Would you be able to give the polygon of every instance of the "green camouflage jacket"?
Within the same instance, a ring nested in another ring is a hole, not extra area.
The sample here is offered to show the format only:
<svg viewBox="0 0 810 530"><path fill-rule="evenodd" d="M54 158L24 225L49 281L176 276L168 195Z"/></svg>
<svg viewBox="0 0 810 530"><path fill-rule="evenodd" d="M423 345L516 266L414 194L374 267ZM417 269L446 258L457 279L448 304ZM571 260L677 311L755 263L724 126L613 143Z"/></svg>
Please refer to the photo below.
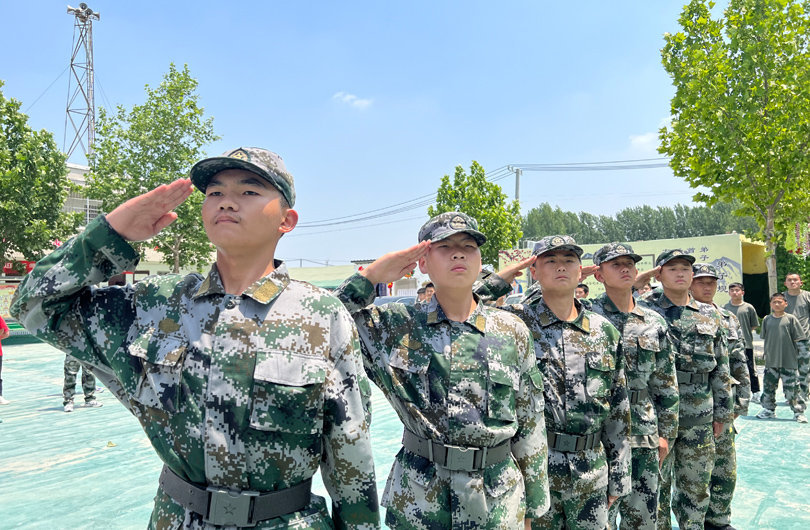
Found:
<svg viewBox="0 0 810 530"><path fill-rule="evenodd" d="M551 491L587 494L606 487L610 496L624 496L630 492L630 435L631 415L619 332L607 319L582 307L580 301L574 301L580 315L572 322L561 321L545 305L541 297L534 297L530 305L507 305L500 308L518 316L527 324L533 335L535 354L544 379L545 418L548 431L576 435L601 433L602 444L593 449L574 452L549 451L549 478ZM499 298L510 286L499 277L493 274L475 291L486 298Z"/></svg>
<svg viewBox="0 0 810 530"><path fill-rule="evenodd" d="M691 374L708 374L708 383L679 383L680 404L679 413L679 429L714 422L730 425L732 418L731 382L727 349L726 325L713 306L698 302L690 296L687 306L677 306L670 301L659 287L643 296L638 302L660 314L668 324L670 337L675 353L676 370L687 376Z"/></svg>
<svg viewBox="0 0 810 530"><path fill-rule="evenodd" d="M726 324L728 333L728 349L730 373L732 380L732 387L734 395L734 414L744 416L748 414L749 402L752 394L750 376L748 370L745 351L745 341L739 321L733 313L713 303L715 308L720 314Z"/></svg>
<svg viewBox="0 0 810 530"><path fill-rule="evenodd" d="M407 429L421 437L456 446L491 447L510 440L514 458L487 467L481 471L451 471L404 449L398 453L382 498L382 505L388 509L386 522L395 516L411 528L452 528L511 529L521 527L523 517L535 518L546 512L550 504L547 473L547 441L543 414L542 378L534 362L529 331L518 319L480 303L465 322L450 321L445 315L435 296L428 302L414 306L395 303L378 306L368 305L374 298L373 285L361 275L355 273L336 292L353 316L357 324L367 373L383 392ZM435 520L428 514L440 512L445 520Z"/></svg>
<svg viewBox="0 0 810 530"><path fill-rule="evenodd" d="M363 370L358 340L351 318L335 297L306 283L291 281L282 262L276 262L276 270L253 284L240 296L226 294L215 265L206 278L198 274L149 277L132 286L97 288L93 286L137 265L138 253L111 228L104 217L98 217L82 233L39 262L17 289L11 311L31 333L88 364L139 421L160 458L180 477L200 485L265 492L290 487L312 477L320 465L324 482L333 499L333 518L337 528L368 529L380 527L375 478L368 429L370 421L370 386ZM149 528L210 530L217 528L173 501L159 487ZM317 496L306 510L260 523L253 528L320 529L330 525L325 499Z"/></svg>
<svg viewBox="0 0 810 530"><path fill-rule="evenodd" d="M660 315L637 304L630 313L620 312L605 292L604 293L595 299L583 302L591 310L607 318L622 334L622 351L624 355L628 388L630 392L647 389L649 396L631 404L631 446L636 447L659 447L659 437L673 440L677 437L678 423L679 397L673 352L668 336L666 323Z"/></svg>

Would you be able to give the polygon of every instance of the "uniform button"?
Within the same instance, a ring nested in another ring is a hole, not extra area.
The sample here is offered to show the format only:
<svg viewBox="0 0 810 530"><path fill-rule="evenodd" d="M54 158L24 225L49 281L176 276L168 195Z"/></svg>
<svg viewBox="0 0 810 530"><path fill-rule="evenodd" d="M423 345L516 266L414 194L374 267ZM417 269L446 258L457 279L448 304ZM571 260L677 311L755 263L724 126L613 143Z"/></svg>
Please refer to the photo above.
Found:
<svg viewBox="0 0 810 530"><path fill-rule="evenodd" d="M236 305L237 304L233 301L235 300L229 300L226 304L226 308L229 309L233 309Z"/></svg>

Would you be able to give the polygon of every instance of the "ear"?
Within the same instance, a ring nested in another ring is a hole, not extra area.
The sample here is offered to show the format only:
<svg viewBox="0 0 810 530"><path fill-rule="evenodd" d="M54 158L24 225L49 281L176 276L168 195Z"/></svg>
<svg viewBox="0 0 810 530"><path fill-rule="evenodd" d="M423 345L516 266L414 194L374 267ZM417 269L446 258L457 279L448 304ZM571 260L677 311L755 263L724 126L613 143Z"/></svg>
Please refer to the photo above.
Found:
<svg viewBox="0 0 810 530"><path fill-rule="evenodd" d="M419 259L418 264L420 272L423 274L428 274L428 272L426 264L426 260L424 256L420 258Z"/></svg>
<svg viewBox="0 0 810 530"><path fill-rule="evenodd" d="M298 215L296 211L292 209L288 209L284 219L279 227L279 232L284 233L290 232L294 229L297 224L298 220Z"/></svg>
<svg viewBox="0 0 810 530"><path fill-rule="evenodd" d="M529 267L532 279L538 282L538 278L536 266L536 262Z"/></svg>
<svg viewBox="0 0 810 530"><path fill-rule="evenodd" d="M661 282L661 268L659 268L658 271L655 272L655 279L659 282Z"/></svg>
<svg viewBox="0 0 810 530"><path fill-rule="evenodd" d="M595 272L594 273L594 277L598 282L603 283L604 283L604 278L602 274L601 273L601 268L597 268Z"/></svg>

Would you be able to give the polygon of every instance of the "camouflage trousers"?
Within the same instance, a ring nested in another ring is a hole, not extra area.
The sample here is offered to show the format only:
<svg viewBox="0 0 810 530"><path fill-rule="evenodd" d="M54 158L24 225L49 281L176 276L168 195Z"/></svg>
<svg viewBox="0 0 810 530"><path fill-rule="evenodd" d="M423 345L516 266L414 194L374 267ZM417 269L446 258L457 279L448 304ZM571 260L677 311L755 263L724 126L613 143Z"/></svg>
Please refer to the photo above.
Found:
<svg viewBox="0 0 810 530"><path fill-rule="evenodd" d="M735 443L736 433L733 425L725 430L715 441L715 457L714 468L711 475L709 508L706 515L706 522L716 526L730 525L731 515L731 504L735 489L737 476L736 463L736 452Z"/></svg>
<svg viewBox="0 0 810 530"><path fill-rule="evenodd" d="M772 368L765 368L763 379L763 389L761 399L761 404L763 408L773 411L776 409L776 401L775 396L779 381L781 378L783 390L786 400L794 412L804 412L806 408L806 403L803 395L799 388L798 381L798 374L797 370L793 370Z"/></svg>
<svg viewBox="0 0 810 530"><path fill-rule="evenodd" d="M810 389L810 348L800 348L797 359L798 363L798 388L805 403L810 399L809 393Z"/></svg>
<svg viewBox="0 0 810 530"><path fill-rule="evenodd" d="M65 405L74 401L75 390L78 373L81 367L82 375L82 387L86 403L95 399L96 381L95 377L77 360L70 356L66 356L64 364L63 404Z"/></svg>
<svg viewBox="0 0 810 530"><path fill-rule="evenodd" d="M550 509L543 516L532 520L532 530L604 530L607 526L607 495L606 487L589 494L575 496L568 492L550 491Z"/></svg>
<svg viewBox="0 0 810 530"><path fill-rule="evenodd" d="M678 522L680 530L703 530L705 517L709 504L709 488L715 455L715 447L712 424L679 428L677 439L671 445L670 451L663 463L659 498L658 519L657 526L659 530L671 530L670 508L673 511Z"/></svg>
<svg viewBox="0 0 810 530"><path fill-rule="evenodd" d="M611 530L616 530L617 528L635 530L656 530L659 482L658 448L632 448L632 463L631 472L632 486L631 491L627 496L619 498L610 508L608 515ZM617 514L621 515L620 525L617 526Z"/></svg>

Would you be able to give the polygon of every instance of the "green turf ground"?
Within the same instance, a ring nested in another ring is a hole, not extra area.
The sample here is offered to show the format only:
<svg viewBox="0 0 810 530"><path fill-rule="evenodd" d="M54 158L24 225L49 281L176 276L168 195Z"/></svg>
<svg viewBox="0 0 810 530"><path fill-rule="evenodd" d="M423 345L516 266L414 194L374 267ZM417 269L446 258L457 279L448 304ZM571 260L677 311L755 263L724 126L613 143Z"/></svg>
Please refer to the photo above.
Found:
<svg viewBox="0 0 810 530"><path fill-rule="evenodd" d="M71 529L142 529L146 527L161 465L135 419L107 392L98 395L105 406L99 410L81 408L82 398L77 396L74 413L63 413L61 396L63 353L40 343L4 347L3 374L5 395L12 403L0 410L0 500L0 526L2 530L17 528L52 530ZM810 424L800 425L793 422L790 410L780 401L778 420L764 421L752 418L761 408L752 404L751 416L738 419L738 487L733 506L733 523L740 530L808 530L810 526ZM381 495L394 455L400 446L401 425L379 392L374 391L372 437L377 470L378 488ZM325 496L324 487L318 482L316 492Z"/></svg>

